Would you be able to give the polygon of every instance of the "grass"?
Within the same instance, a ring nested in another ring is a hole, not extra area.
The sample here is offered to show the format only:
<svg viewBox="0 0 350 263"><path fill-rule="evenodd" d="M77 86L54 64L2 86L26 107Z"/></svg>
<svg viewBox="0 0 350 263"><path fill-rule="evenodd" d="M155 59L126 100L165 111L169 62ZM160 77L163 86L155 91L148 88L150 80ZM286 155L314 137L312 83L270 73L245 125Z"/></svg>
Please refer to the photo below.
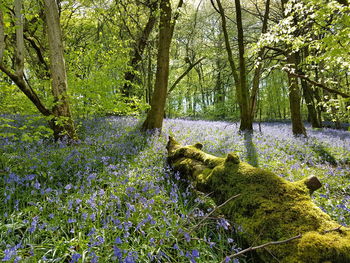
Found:
<svg viewBox="0 0 350 263"><path fill-rule="evenodd" d="M12 138L0 139L0 158L0 260L11 262L219 262L245 246L235 233L240 229L234 229L219 215L211 216L203 224L195 226L213 208L203 204L203 199L188 182L184 181L171 171L166 163L166 140L170 134L183 144L203 143L206 152L222 156L232 151L238 152L243 160L272 171L292 181L316 174L325 186L313 195L315 202L336 220L345 225L350 224L350 132L327 129L314 131L308 128L309 138L296 138L292 136L290 125L273 123L262 125L262 133L257 132L251 136L238 133L237 125L233 123L177 120L165 120L162 136L153 136L139 133L139 120L132 118L118 118L114 117L84 121L80 132L81 142L75 145L55 144L46 140L32 141L20 135L24 130L16 130ZM235 262L255 262L252 257L244 257Z"/></svg>

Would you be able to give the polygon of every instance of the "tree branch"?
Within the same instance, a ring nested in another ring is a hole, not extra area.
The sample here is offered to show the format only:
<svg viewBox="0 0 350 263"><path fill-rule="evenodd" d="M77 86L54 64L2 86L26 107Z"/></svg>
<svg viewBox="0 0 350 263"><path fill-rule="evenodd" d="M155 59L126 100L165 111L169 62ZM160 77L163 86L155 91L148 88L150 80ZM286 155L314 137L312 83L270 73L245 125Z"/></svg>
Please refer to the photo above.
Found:
<svg viewBox="0 0 350 263"><path fill-rule="evenodd" d="M341 96L344 98L350 98L350 95L334 89L328 87L323 84L310 79L310 78L305 75L302 75L292 72L286 68L284 68L282 69L290 75L294 77L296 77L307 81L313 85L321 88L331 93L333 93Z"/></svg>
<svg viewBox="0 0 350 263"><path fill-rule="evenodd" d="M216 211L227 204L228 203L234 199L240 196L242 194L239 194L232 196L224 202L223 203L216 207L209 213L197 224L188 232L191 232L199 226L208 218Z"/></svg>
<svg viewBox="0 0 350 263"><path fill-rule="evenodd" d="M182 6L184 2L183 0L179 0L176 10L176 11L172 20L171 25L171 29L170 27L171 33L170 35L171 37L172 38L176 22L180 15L180 11L179 11Z"/></svg>
<svg viewBox="0 0 350 263"><path fill-rule="evenodd" d="M264 46L264 48L278 52L284 55L286 55L286 51L280 48L268 46Z"/></svg>
<svg viewBox="0 0 350 263"><path fill-rule="evenodd" d="M286 243L291 241L297 239L301 238L303 236L300 234L298 235L293 237L285 240L279 241L273 241L257 246L248 248L238 252L232 255L228 256L223 260L222 259L221 263L227 262L226 261L228 258L231 259L239 256L248 252L252 251L269 246L273 245L277 245Z"/></svg>
<svg viewBox="0 0 350 263"><path fill-rule="evenodd" d="M12 72L4 66L5 65L0 64L0 70L8 76L18 87L33 103L39 111L41 113L45 116L49 116L53 113L48 109L45 106L41 101L40 99L34 90L27 84L23 78L23 74L21 77Z"/></svg>
<svg viewBox="0 0 350 263"><path fill-rule="evenodd" d="M267 246L284 244L297 239L302 238L303 235L301 234L298 235L285 240L278 241L274 241L268 242L264 244L253 247L250 247L241 251L238 252L227 257L223 260L222 259L221 263L227 262L226 261L228 258L231 259L239 256L248 252L263 248L267 247ZM324 234L335 231L340 231L341 226L339 226L339 227L321 232L323 234Z"/></svg>
<svg viewBox="0 0 350 263"><path fill-rule="evenodd" d="M46 71L47 71L48 76L49 78L49 67L45 60L40 47L36 42L34 38L26 35L24 35L24 38L30 43L32 47L35 51L37 55L39 62L43 64Z"/></svg>
<svg viewBox="0 0 350 263"><path fill-rule="evenodd" d="M169 89L168 94L169 94L174 90L176 86L190 71L203 60L206 58L204 57L203 57L194 63L189 65L189 67L183 72L181 76L179 76Z"/></svg>

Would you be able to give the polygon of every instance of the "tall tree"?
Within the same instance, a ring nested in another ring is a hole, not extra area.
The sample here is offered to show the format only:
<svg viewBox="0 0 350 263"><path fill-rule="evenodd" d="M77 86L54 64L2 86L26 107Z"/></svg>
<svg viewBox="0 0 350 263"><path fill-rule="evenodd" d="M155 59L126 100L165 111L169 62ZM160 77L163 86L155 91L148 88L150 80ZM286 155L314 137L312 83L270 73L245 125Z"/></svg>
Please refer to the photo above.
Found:
<svg viewBox="0 0 350 263"><path fill-rule="evenodd" d="M303 123L302 119L301 110L301 93L298 78L290 73L294 72L298 72L298 68L300 61L300 52L291 50L291 48L287 47L288 51L287 54L287 65L290 69L288 73L289 85L289 95L290 107L292 126L292 131L295 136L302 135L306 135L306 130ZM285 6L289 0L281 0L283 13L285 14L286 7ZM293 20L291 25L296 26L297 22L297 17L293 16Z"/></svg>
<svg viewBox="0 0 350 263"><path fill-rule="evenodd" d="M255 69L254 72L252 83L251 93L250 98L250 111L251 119L254 120L255 110L256 112L257 99L260 81L261 74L263 66L262 58L266 49L263 47L261 47L257 53L257 56L258 64ZM264 34L267 32L269 15L270 9L270 0L266 0L265 7L265 12L263 17L263 21L262 29L261 33Z"/></svg>
<svg viewBox="0 0 350 263"><path fill-rule="evenodd" d="M24 39L23 4L22 0L15 0L14 4L15 38L15 42L14 63L12 63L8 57L5 59L3 55L6 47L5 34L5 29L3 19L3 15L0 9L0 25L2 25L2 30L0 30L0 70L10 78L18 87L32 102L43 116L51 116L49 124L53 131L55 140L57 140L63 137L68 137L73 140L76 139L75 129L70 114L66 91L67 85L67 81L64 64L63 53L63 48L59 22L57 3L53 0L45 0L45 7L48 30L50 51L52 78L52 91L55 103L52 109L47 108L36 92L29 83L25 74L24 65L24 58L25 50ZM15 65L11 69L11 64Z"/></svg>
<svg viewBox="0 0 350 263"><path fill-rule="evenodd" d="M210 1L214 7L220 15L221 19L221 23L224 36L226 50L227 52L228 58L233 76L236 88L236 92L237 100L239 104L240 114L240 131L252 131L253 129L252 125L253 121L252 116L249 109L249 92L247 84L246 64L245 59L244 37L243 33L242 12L241 6L239 0L235 0L236 18L237 31L238 33L237 37L239 52L239 65L238 70L234 61L232 49L230 44L225 12L220 0L216 0L218 8L215 7L213 0Z"/></svg>
<svg viewBox="0 0 350 263"><path fill-rule="evenodd" d="M72 118L68 101L67 86L67 79L64 56L64 51L60 23L58 7L55 0L44 0L44 8L47 26L48 39L50 60L51 64L52 91L55 101L52 111L54 116L53 123L54 138L57 139L66 135L71 139L76 139L76 134L74 124Z"/></svg>
<svg viewBox="0 0 350 263"><path fill-rule="evenodd" d="M160 14L159 33L158 42L157 65L156 77L154 89L151 101L151 108L148 113L145 121L142 126L142 130L150 130L159 129L161 130L163 122L165 111L165 106L167 97L169 70L169 56L170 46L173 34L176 21L180 13L176 13L172 19L172 10L170 0L160 0ZM179 9L183 5L183 0L180 0L178 6Z"/></svg>

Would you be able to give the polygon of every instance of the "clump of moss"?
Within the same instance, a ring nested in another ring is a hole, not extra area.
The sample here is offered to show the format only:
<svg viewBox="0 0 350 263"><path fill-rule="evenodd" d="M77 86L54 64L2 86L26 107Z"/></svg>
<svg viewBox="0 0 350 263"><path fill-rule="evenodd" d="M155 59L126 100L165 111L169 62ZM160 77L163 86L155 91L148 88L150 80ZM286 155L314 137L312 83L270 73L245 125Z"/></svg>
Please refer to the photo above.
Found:
<svg viewBox="0 0 350 263"><path fill-rule="evenodd" d="M320 262L331 262L335 263L350 262L350 229L345 227L339 229L340 225L332 219L312 202L306 179L296 182L290 182L272 173L239 161L238 155L230 154L225 158L220 158L204 153L196 145L183 147L171 138L167 146L170 164L177 170L194 181L199 191L213 194L211 196L217 204L221 204L233 195L240 194L240 196L227 204L221 209L224 215L242 228L242 237L252 246L261 244L271 241L285 240L298 235L302 237L290 242L270 247L257 252L263 262L272 262L276 259L280 262L290 263L295 262L315 263Z"/></svg>

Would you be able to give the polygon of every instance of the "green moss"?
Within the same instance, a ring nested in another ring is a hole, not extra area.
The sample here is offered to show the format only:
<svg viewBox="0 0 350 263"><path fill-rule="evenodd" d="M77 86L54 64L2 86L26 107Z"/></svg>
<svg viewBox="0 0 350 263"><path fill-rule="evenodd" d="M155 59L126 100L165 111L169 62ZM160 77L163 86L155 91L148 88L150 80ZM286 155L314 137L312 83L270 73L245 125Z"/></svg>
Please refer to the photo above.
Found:
<svg viewBox="0 0 350 263"><path fill-rule="evenodd" d="M211 197L217 204L221 204L233 195L240 194L240 196L227 204L221 209L225 216L243 229L242 236L250 245L257 245L272 241L284 240L302 234L302 238L281 245L271 246L266 250L262 249L258 254L264 262L272 262L273 258L277 258L279 262L303 262L307 263L318 262L350 262L350 234L349 229L344 227L342 232L333 231L326 234L321 234L325 231L339 227L339 225L313 203L310 197L310 191L303 180L296 182L290 182L273 173L256 168L244 162L240 162L237 155L232 154L226 158L219 158L205 153L193 146L178 147L176 150L168 153L173 167L190 177L196 183L198 189L207 193L212 193Z"/></svg>

